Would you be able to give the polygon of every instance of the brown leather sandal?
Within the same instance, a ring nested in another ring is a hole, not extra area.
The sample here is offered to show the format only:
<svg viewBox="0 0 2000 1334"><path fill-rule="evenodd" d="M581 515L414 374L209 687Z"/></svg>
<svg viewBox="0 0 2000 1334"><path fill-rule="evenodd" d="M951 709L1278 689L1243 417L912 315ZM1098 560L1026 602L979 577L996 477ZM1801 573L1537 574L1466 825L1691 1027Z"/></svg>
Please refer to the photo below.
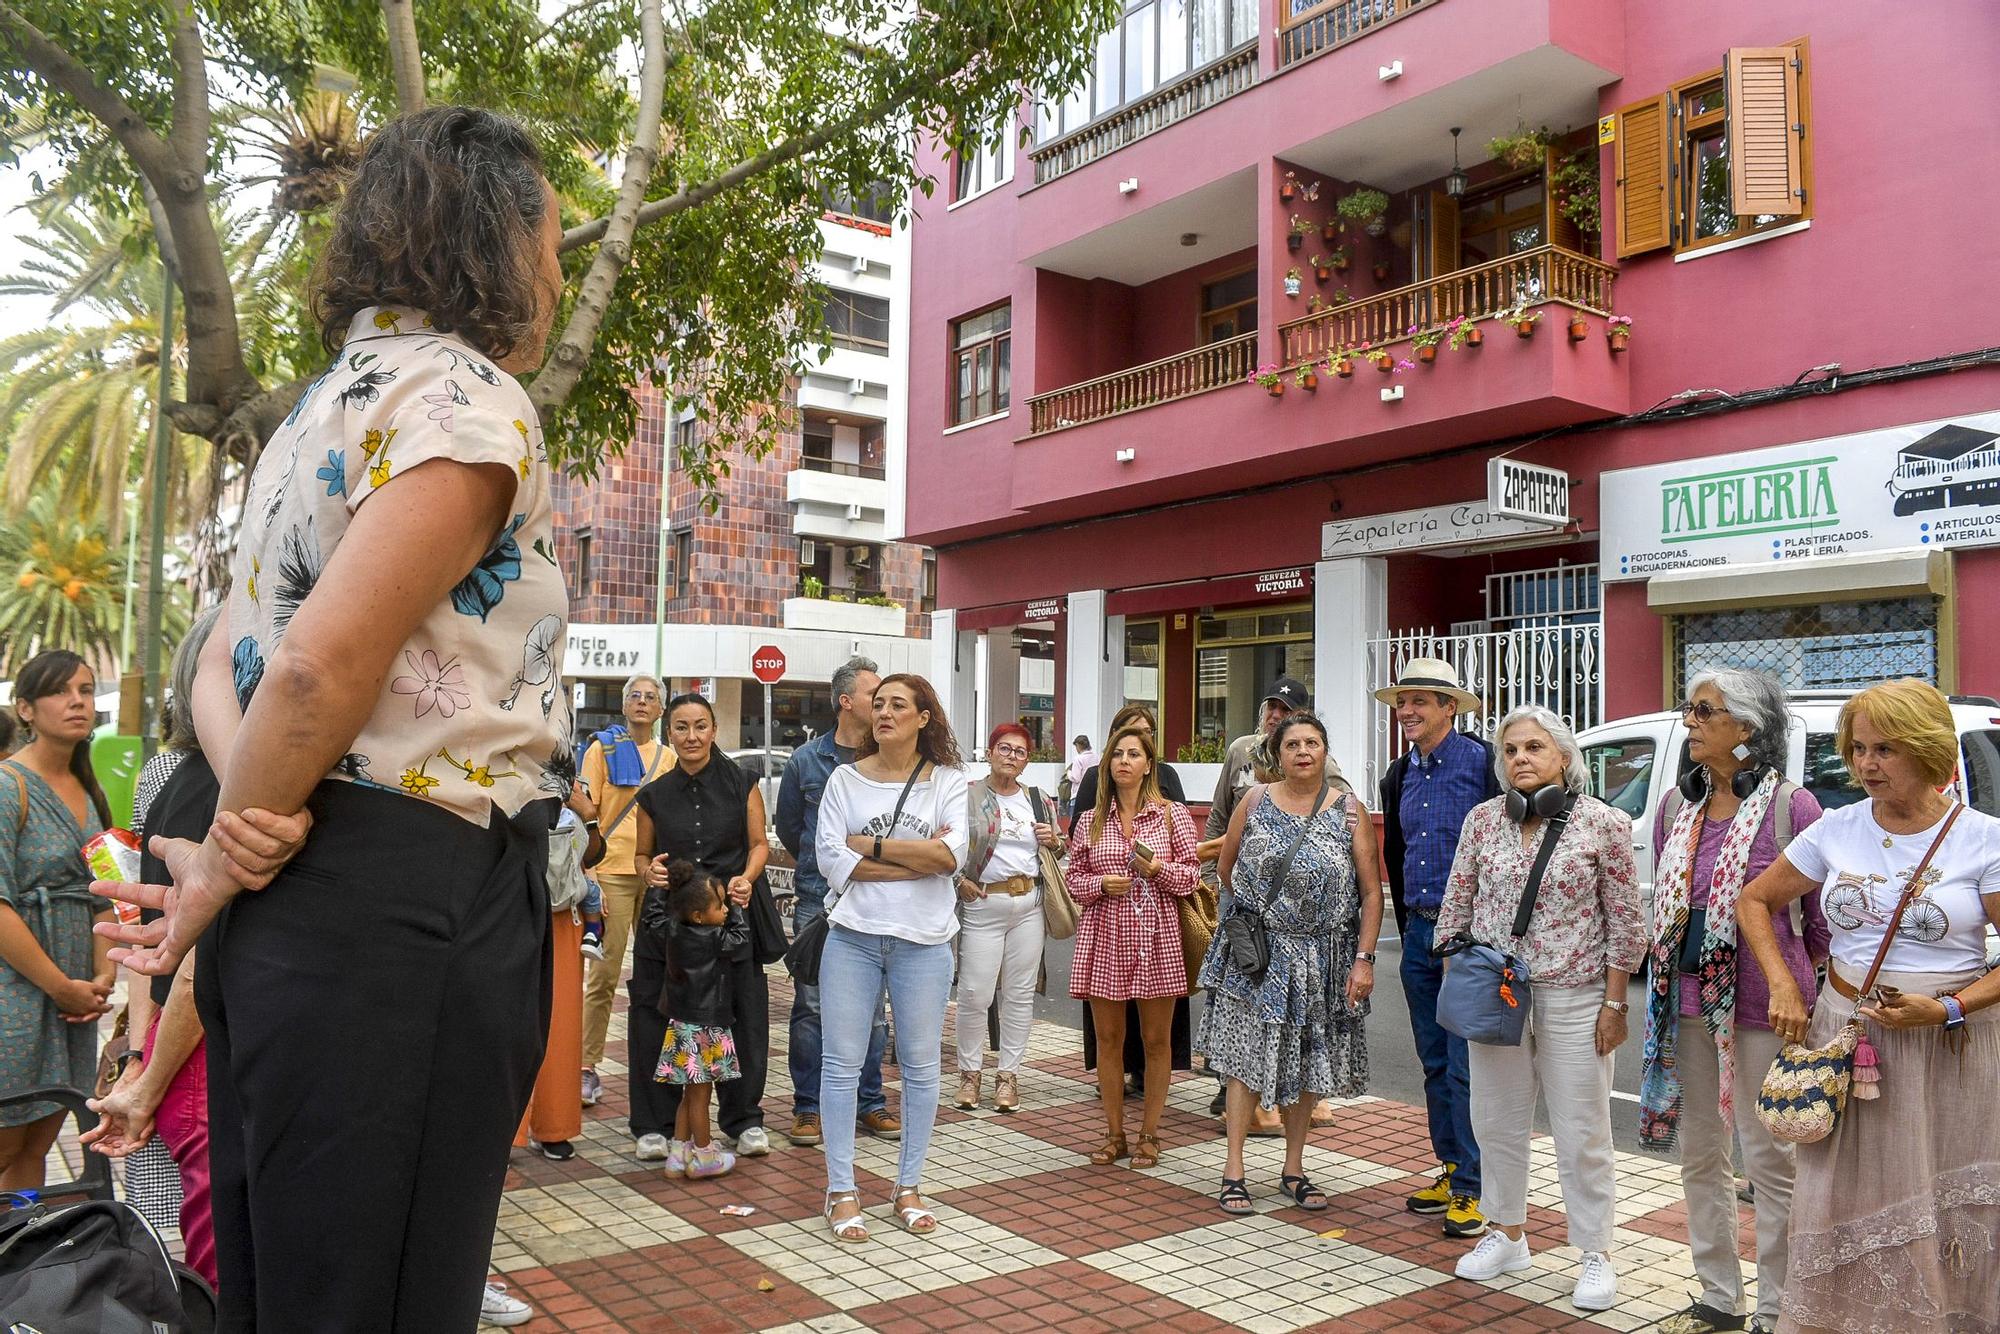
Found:
<svg viewBox="0 0 2000 1334"><path fill-rule="evenodd" d="M1136 1169L1152 1168L1158 1164L1161 1154L1161 1144L1155 1135L1141 1133L1136 1140L1136 1148L1131 1157L1131 1166Z"/></svg>
<svg viewBox="0 0 2000 1334"><path fill-rule="evenodd" d="M1106 1166L1130 1155L1126 1137L1121 1133L1114 1136L1108 1136L1102 1147L1090 1155L1089 1160L1093 1165Z"/></svg>

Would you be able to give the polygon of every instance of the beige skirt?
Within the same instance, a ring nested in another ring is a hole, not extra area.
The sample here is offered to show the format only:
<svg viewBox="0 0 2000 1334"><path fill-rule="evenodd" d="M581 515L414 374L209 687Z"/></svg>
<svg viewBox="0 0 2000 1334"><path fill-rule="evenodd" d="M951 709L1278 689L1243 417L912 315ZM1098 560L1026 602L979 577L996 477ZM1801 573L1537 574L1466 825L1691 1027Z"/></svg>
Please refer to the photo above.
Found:
<svg viewBox="0 0 2000 1334"><path fill-rule="evenodd" d="M1849 1100L1831 1135L1820 1143L1797 1146L1787 1285L1782 1304L1780 1331L1839 1331L1843 1334L1960 1334L2000 1331L2000 1090L2000 1006L1970 1016L1962 1041L1948 1046L1941 1028L1891 1030L1864 1019L1866 1035L1878 1053L1881 1097L1871 1101ZM1856 1004L1824 985L1813 1013L1806 1044L1826 1045L1853 1014ZM1878 980L1907 992L1933 995L1966 987L1981 975L1885 972Z"/></svg>

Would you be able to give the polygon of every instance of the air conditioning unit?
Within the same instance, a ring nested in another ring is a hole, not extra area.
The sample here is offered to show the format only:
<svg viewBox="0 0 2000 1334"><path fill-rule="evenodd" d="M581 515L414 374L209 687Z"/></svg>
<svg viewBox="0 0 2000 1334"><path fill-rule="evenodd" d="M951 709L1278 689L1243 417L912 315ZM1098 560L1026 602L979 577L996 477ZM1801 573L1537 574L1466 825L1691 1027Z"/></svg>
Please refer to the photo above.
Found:
<svg viewBox="0 0 2000 1334"><path fill-rule="evenodd" d="M818 554L816 542L810 538L800 539L799 548L799 564L803 567L809 567L816 563Z"/></svg>
<svg viewBox="0 0 2000 1334"><path fill-rule="evenodd" d="M846 549L846 562L849 568L856 569L866 568L871 562L873 553L871 548L867 546L853 546Z"/></svg>

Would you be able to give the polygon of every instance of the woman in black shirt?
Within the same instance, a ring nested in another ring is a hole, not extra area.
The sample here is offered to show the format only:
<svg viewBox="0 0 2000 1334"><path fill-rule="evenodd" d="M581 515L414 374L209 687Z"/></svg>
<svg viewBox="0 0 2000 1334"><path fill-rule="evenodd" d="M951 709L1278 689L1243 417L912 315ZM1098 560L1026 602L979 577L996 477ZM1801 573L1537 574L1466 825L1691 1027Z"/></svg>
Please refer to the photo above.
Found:
<svg viewBox="0 0 2000 1334"><path fill-rule="evenodd" d="M741 1077L724 1083L718 1093L718 1125L743 1157L769 1152L761 1105L769 1059L769 998L763 964L783 951L782 928L769 940L778 917L762 874L769 855L764 802L755 782L715 747L715 718L710 704L698 694L683 694L668 702L667 739L676 751L676 767L642 788L636 800L636 867L648 883L647 899L665 891L669 860L690 861L724 880L730 901L746 912L753 930L753 957L731 962L729 984ZM680 1099L680 1086L657 1083L649 1077L666 1035L658 1007L668 943L660 932L641 930L635 938L627 1043L633 1135L657 1134L671 1138Z"/></svg>

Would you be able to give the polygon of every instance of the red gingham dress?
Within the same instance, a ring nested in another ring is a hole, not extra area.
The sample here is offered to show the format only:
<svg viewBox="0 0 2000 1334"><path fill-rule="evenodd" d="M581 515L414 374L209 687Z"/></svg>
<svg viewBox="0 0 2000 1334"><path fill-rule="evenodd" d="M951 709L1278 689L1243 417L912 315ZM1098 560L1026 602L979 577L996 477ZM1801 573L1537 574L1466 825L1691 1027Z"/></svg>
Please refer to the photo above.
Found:
<svg viewBox="0 0 2000 1334"><path fill-rule="evenodd" d="M1133 821L1134 837L1148 845L1162 864L1157 878L1136 877L1132 889L1122 898L1107 897L1100 888L1103 876L1129 874L1132 846L1113 817L1095 846L1090 842L1096 812L1087 812L1078 824L1069 845L1065 871L1067 885L1079 908L1070 987L1071 997L1121 1000L1178 997L1188 993L1177 911L1170 898L1191 895L1198 881L1197 832L1185 806L1163 801L1140 811Z"/></svg>

